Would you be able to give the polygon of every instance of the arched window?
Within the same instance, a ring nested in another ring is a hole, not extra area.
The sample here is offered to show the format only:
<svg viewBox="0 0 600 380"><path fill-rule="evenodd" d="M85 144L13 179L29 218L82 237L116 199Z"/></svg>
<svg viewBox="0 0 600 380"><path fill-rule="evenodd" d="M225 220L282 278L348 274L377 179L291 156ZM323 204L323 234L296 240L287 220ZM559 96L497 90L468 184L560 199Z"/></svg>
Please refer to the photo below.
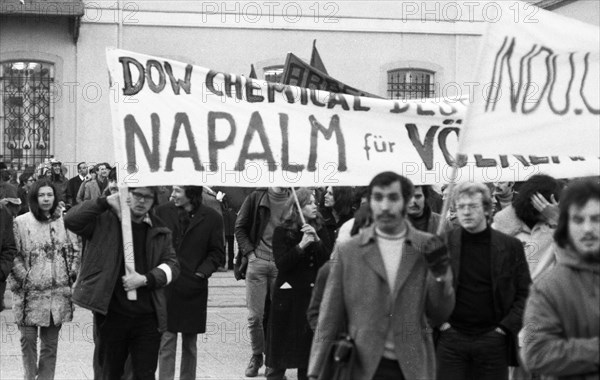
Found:
<svg viewBox="0 0 600 380"><path fill-rule="evenodd" d="M411 69L399 69L389 70L387 73L388 83L387 87L388 97L392 99L415 99L435 97L435 73L429 70L417 69L409 68Z"/></svg>
<svg viewBox="0 0 600 380"><path fill-rule="evenodd" d="M51 131L54 126L54 117L52 97L52 87L54 80L54 67L51 63L28 61L5 61L0 63L0 153L2 161L9 162L21 170L28 166L34 166L51 155L50 146Z"/></svg>

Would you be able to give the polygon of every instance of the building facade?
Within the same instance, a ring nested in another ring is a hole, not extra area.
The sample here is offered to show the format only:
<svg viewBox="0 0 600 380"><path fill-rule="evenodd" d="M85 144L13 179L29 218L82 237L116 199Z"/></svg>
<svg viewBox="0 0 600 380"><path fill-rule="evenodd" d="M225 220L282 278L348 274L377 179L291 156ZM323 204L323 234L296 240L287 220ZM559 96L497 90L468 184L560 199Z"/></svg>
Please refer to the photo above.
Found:
<svg viewBox="0 0 600 380"><path fill-rule="evenodd" d="M288 51L309 61L314 39L329 75L356 88L387 98L443 97L464 96L477 89L474 74L479 42L487 24L501 17L513 17L517 20L535 17L536 8L531 7L518 14L493 2L447 1L279 1L162 1L0 0L0 159L20 170L51 157L61 160L73 175L77 161L113 162L111 102L125 101L121 95L110 92L105 53L108 46L179 60L225 72L248 75L252 63L259 78L277 79ZM530 2L564 15L597 25L600 19L599 3L595 0L562 1L558 0L538 0Z"/></svg>

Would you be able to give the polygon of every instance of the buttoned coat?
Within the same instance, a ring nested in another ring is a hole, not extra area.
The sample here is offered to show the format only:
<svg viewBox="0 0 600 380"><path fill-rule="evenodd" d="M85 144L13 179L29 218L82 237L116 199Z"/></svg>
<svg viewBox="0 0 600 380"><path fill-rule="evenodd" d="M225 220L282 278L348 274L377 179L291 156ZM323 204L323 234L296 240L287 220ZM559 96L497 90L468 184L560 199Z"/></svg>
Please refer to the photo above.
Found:
<svg viewBox="0 0 600 380"><path fill-rule="evenodd" d="M382 257L377 244L374 226L368 227L347 241L336 245L332 267L327 282L312 347L308 375L316 378L323 365L329 346L338 336L341 326L347 326L347 332L355 342L357 358L352 374L352 380L371 380L383 355L388 331L393 330L395 353L406 380L434 379L436 371L431 325L441 324L448 318L454 307L454 294L451 271L437 282L429 271L421 247L434 236L415 229L406 222L407 232L402 249L402 256L394 290L390 290Z"/></svg>
<svg viewBox="0 0 600 380"><path fill-rule="evenodd" d="M208 288L208 278L216 271L218 267L224 264L225 258L223 236L223 220L216 210L202 204L190 221L188 226L183 232L179 218L179 213L185 211L175 206L171 201L154 209L156 214L173 233L173 242L181 270L180 276L166 288L167 300L167 330L171 332L196 333L202 333L206 332ZM202 273L206 278L201 278L195 273Z"/></svg>

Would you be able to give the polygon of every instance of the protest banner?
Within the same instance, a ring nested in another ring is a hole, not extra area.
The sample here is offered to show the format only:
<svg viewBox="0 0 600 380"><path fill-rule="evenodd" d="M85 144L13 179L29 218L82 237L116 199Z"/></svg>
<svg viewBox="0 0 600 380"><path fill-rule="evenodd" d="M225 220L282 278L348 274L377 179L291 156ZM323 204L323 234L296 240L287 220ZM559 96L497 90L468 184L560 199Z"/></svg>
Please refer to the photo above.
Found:
<svg viewBox="0 0 600 380"><path fill-rule="evenodd" d="M600 69L599 65L600 45L600 31L598 27L543 10L537 10L535 20L517 22L511 17L505 17L496 23L490 23L481 47L478 81L485 90L475 98L469 108L464 131L461 136L460 152L468 155L481 154L490 156L507 155L561 155L599 158L600 150ZM532 6L516 2L513 6Z"/></svg>
<svg viewBox="0 0 600 380"><path fill-rule="evenodd" d="M434 99L407 101L378 99L328 92L273 83L215 71L192 65L122 50L108 49L107 58L113 91L126 97L113 104L113 130L116 160L120 170L127 169L120 177L128 186L179 185L263 186L366 185L375 174L385 170L395 171L408 177L416 184L444 183L449 181L466 108L462 100ZM485 150L458 162L458 180L496 181L501 180L522 180L541 171L560 178L598 172L598 160L555 155L535 156L530 154L489 156Z"/></svg>
<svg viewBox="0 0 600 380"><path fill-rule="evenodd" d="M330 92L377 98L381 98L380 96L374 95L347 85L330 76L325 72L316 67L305 62L292 53L288 53L284 67L282 83L289 85ZM318 62L324 69L324 67L319 55ZM316 51L315 47L313 53L313 58Z"/></svg>

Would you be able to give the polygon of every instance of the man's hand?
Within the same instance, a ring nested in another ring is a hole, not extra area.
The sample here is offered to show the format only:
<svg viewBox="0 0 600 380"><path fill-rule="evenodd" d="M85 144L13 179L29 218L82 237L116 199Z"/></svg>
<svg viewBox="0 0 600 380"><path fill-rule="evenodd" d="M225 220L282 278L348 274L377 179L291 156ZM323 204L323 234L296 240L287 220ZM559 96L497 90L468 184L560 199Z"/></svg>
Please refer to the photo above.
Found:
<svg viewBox="0 0 600 380"><path fill-rule="evenodd" d="M551 195L550 201L546 200L546 198L538 192L531 197L531 202L535 209L543 216L547 223L553 226L557 225L559 214L559 205L554 196L554 194Z"/></svg>
<svg viewBox="0 0 600 380"><path fill-rule="evenodd" d="M146 280L147 282L146 276L140 274L136 272L134 272L128 275L122 276L122 278L124 289L127 292L134 290L138 288L146 285Z"/></svg>
<svg viewBox="0 0 600 380"><path fill-rule="evenodd" d="M435 278L439 278L446 274L447 271L450 264L450 260L446 245L440 236L432 236L424 245L422 250L426 261L430 270Z"/></svg>

